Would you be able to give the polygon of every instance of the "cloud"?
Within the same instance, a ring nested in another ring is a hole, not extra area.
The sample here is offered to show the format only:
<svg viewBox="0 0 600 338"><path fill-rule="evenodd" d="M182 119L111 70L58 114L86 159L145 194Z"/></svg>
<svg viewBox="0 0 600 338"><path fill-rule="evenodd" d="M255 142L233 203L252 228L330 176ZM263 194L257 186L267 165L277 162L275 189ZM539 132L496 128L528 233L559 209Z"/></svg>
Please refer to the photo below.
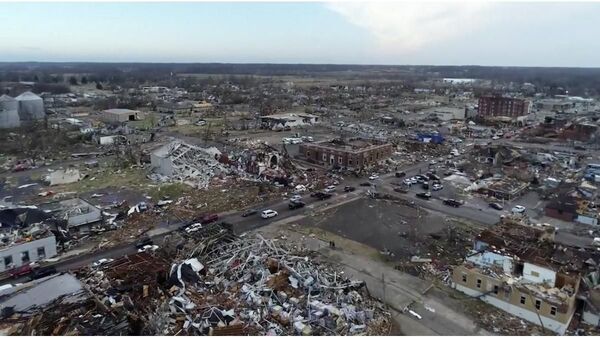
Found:
<svg viewBox="0 0 600 338"><path fill-rule="evenodd" d="M486 20L486 13L492 4L488 2L387 2L331 2L326 5L329 9L341 15L354 25L364 28L374 36L377 45L381 52L394 55L411 54L437 42L458 37L481 26Z"/></svg>

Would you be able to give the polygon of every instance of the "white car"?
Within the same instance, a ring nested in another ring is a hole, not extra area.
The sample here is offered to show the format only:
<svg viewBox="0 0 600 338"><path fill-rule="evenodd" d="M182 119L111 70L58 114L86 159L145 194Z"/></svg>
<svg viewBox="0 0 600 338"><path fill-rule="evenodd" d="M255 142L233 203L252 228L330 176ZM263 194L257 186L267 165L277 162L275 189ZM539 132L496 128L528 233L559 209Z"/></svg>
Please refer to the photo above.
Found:
<svg viewBox="0 0 600 338"><path fill-rule="evenodd" d="M298 194L294 195L290 198L290 201L294 202L299 201L303 198L302 197L301 195L296 195Z"/></svg>
<svg viewBox="0 0 600 338"><path fill-rule="evenodd" d="M138 250L139 253L149 251L155 251L160 248L159 247L158 245L146 245L139 249Z"/></svg>
<svg viewBox="0 0 600 338"><path fill-rule="evenodd" d="M500 139L500 137L495 135L495 136L492 137L492 140L496 140Z"/></svg>
<svg viewBox="0 0 600 338"><path fill-rule="evenodd" d="M431 160L429 163L429 165L434 165L438 162L435 160Z"/></svg>
<svg viewBox="0 0 600 338"><path fill-rule="evenodd" d="M201 223L195 223L185 228L186 233L192 233L197 231L201 229L202 227Z"/></svg>
<svg viewBox="0 0 600 338"><path fill-rule="evenodd" d="M517 205L515 206L510 210L514 213L521 213L525 212L526 208L525 207L520 205Z"/></svg>
<svg viewBox="0 0 600 338"><path fill-rule="evenodd" d="M92 264L93 267L99 267L110 263L114 261L114 259L110 258L102 258Z"/></svg>
<svg viewBox="0 0 600 338"><path fill-rule="evenodd" d="M443 185L439 184L433 184L432 186L432 190L435 191L441 190L443 189Z"/></svg>
<svg viewBox="0 0 600 338"><path fill-rule="evenodd" d="M268 209L261 212L261 217L264 219L273 218L271 217L275 217L279 214L275 211L270 209Z"/></svg>
<svg viewBox="0 0 600 338"><path fill-rule="evenodd" d="M404 179L403 182L405 185L410 186L416 183L411 179Z"/></svg>
<svg viewBox="0 0 600 338"><path fill-rule="evenodd" d="M297 185L295 188L295 192L299 193L304 192L308 191L307 190L307 188L303 185Z"/></svg>
<svg viewBox="0 0 600 338"><path fill-rule="evenodd" d="M336 189L337 188L333 185L331 185L327 187L324 190L324 192L329 193L334 192Z"/></svg>
<svg viewBox="0 0 600 338"><path fill-rule="evenodd" d="M379 176L376 174L374 174L370 176L369 179L370 180L374 180L379 179Z"/></svg>

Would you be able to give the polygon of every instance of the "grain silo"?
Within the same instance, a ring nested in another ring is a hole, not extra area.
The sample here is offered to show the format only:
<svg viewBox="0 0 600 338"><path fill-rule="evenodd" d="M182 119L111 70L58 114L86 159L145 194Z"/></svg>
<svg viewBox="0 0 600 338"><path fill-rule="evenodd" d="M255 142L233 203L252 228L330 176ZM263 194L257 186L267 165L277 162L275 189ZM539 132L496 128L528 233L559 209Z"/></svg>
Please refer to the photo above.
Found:
<svg viewBox="0 0 600 338"><path fill-rule="evenodd" d="M27 91L16 97L19 105L19 114L21 121L27 121L43 119L45 116L44 108L43 99L35 94L29 91Z"/></svg>
<svg viewBox="0 0 600 338"><path fill-rule="evenodd" d="M7 95L2 95L0 98L0 128L15 128L20 126L20 119L18 109L18 101L11 97Z"/></svg>

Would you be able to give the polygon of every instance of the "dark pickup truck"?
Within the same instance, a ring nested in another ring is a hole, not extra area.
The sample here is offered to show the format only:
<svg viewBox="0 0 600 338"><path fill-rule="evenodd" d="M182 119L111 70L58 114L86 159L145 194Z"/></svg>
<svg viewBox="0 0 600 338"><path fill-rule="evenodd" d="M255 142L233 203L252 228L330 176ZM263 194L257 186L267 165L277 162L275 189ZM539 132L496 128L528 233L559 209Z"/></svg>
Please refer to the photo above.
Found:
<svg viewBox="0 0 600 338"><path fill-rule="evenodd" d="M443 204L457 208L461 206L463 202L452 199L447 199L443 201Z"/></svg>
<svg viewBox="0 0 600 338"><path fill-rule="evenodd" d="M57 273L57 271L55 267L51 266L46 266L48 267L43 267L37 268L33 270L32 279L37 279L49 276Z"/></svg>
<svg viewBox="0 0 600 338"><path fill-rule="evenodd" d="M423 192L421 193L417 193L416 196L417 197L428 200L431 198L431 193L427 192Z"/></svg>
<svg viewBox="0 0 600 338"><path fill-rule="evenodd" d="M153 245L153 242L151 238L147 237L145 237L138 241L135 245L137 249L139 249L147 245Z"/></svg>
<svg viewBox="0 0 600 338"><path fill-rule="evenodd" d="M305 203L301 201L290 201L289 205L288 203L288 208L291 210L301 208L305 206Z"/></svg>
<svg viewBox="0 0 600 338"><path fill-rule="evenodd" d="M321 192L317 192L311 195L312 196L320 200L323 200L328 199L332 197L332 194Z"/></svg>

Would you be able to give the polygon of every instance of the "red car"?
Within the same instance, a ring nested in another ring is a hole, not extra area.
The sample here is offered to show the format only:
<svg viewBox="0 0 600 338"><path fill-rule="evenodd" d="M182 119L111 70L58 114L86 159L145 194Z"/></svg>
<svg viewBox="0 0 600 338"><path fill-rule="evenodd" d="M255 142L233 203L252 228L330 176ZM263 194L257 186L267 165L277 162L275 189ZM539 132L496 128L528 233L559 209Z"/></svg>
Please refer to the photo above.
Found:
<svg viewBox="0 0 600 338"><path fill-rule="evenodd" d="M16 268L10 269L9 274L11 278L24 276L27 275L31 274L33 271L33 269L31 265L27 264Z"/></svg>
<svg viewBox="0 0 600 338"><path fill-rule="evenodd" d="M220 217L216 214L205 214L196 219L196 221L202 224L206 224L214 222L218 220L219 218Z"/></svg>

